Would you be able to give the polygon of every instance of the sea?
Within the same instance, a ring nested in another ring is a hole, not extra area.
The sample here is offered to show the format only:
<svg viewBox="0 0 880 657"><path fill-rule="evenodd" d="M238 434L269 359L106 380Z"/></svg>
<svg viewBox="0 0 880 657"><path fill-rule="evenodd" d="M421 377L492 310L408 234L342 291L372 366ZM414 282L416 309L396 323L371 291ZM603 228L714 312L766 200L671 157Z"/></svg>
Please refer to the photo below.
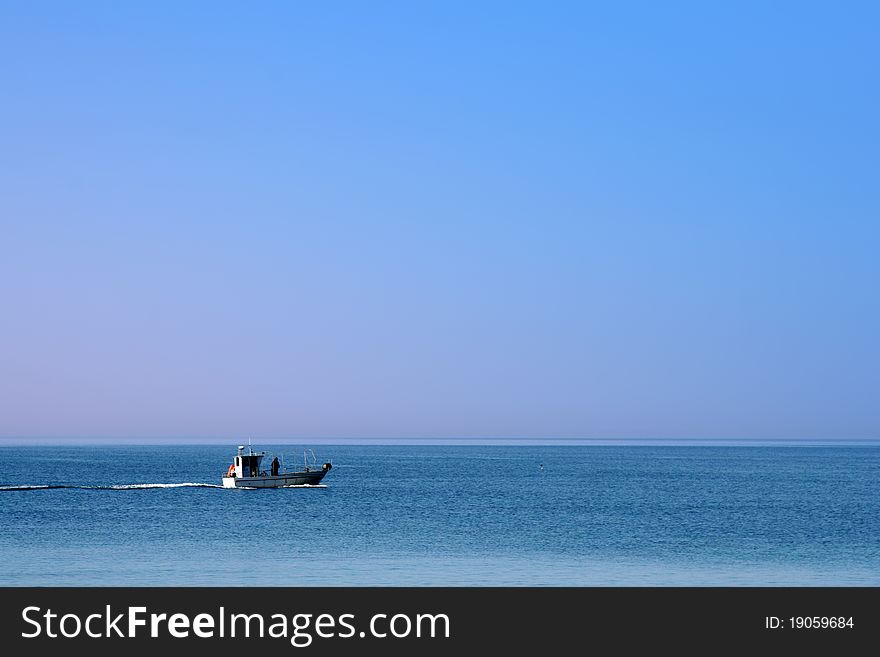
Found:
<svg viewBox="0 0 880 657"><path fill-rule="evenodd" d="M0 446L0 508L4 525L0 537L0 586L879 586L880 577L880 445L648 445L417 445L344 444L340 445L261 445L270 455L279 454L288 470L302 465L306 448L315 449L318 464L329 461L334 465L321 487L254 490L221 488L220 481L235 452L235 445Z"/></svg>

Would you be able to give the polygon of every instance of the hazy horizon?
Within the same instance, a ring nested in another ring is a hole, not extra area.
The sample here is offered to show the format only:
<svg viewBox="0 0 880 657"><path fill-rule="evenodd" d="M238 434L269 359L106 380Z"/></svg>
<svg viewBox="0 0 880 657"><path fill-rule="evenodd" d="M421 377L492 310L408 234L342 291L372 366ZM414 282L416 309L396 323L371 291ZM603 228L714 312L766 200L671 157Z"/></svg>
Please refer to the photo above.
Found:
<svg viewBox="0 0 880 657"><path fill-rule="evenodd" d="M515 446L532 447L536 446L639 447L651 446L674 447L690 446L699 447L711 446L726 447L808 446L813 447L874 447L880 445L880 439L760 439L756 438L734 439L701 438L679 439L647 438L610 439L506 438L371 438L269 438L252 441L209 437L201 438L175 437L156 438L130 437L125 439L76 437L72 438L45 437L7 438L0 437L0 447L102 447L173 446L178 447L227 446L233 449L237 446L250 444L258 450L280 446L316 447L349 446Z"/></svg>
<svg viewBox="0 0 880 657"><path fill-rule="evenodd" d="M679 4L485 3L105 3L4 3L0 10L3 101L0 108L0 437L10 440L194 440L180 437L287 436L292 440L517 440L835 440L874 440L880 437L880 300L880 188L878 180L877 6L818 7L795 3Z"/></svg>

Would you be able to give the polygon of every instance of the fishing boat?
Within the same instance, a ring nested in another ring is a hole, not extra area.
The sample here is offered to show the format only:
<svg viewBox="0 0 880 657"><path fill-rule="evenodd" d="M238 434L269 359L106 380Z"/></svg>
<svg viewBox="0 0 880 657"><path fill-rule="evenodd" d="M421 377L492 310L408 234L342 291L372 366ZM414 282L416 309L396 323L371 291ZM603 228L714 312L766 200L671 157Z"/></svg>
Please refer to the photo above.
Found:
<svg viewBox="0 0 880 657"><path fill-rule="evenodd" d="M277 458L273 459L269 472L262 469L262 462L267 453L255 452L249 445L245 454L245 446L238 446L238 450L226 474L222 479L223 488L276 488L283 487L317 485L332 468L332 463L326 462L320 467L316 466L317 461L312 451L310 461L309 456L310 449L304 453L304 464L302 470L281 472L281 465Z"/></svg>

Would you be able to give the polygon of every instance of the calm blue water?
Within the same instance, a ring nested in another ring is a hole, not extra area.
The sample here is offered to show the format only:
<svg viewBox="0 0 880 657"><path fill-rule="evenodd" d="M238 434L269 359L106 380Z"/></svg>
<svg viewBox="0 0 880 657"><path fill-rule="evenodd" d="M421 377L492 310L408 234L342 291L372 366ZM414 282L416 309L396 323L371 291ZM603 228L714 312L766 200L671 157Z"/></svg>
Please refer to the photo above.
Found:
<svg viewBox="0 0 880 657"><path fill-rule="evenodd" d="M318 457L335 463L323 489L229 490L215 487L232 458L233 447L1 447L0 506L5 526L0 534L0 585L658 585L880 585L880 447L346 446L321 446ZM204 483L210 486L126 488L132 484ZM63 485L75 488L8 490L23 485ZM260 447L295 459L295 447Z"/></svg>

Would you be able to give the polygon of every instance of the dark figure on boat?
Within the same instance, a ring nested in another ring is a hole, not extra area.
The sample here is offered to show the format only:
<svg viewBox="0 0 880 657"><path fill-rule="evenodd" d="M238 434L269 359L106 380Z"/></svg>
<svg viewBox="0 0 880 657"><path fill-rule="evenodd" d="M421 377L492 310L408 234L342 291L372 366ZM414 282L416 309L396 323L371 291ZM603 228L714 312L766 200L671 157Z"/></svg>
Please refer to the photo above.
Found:
<svg viewBox="0 0 880 657"><path fill-rule="evenodd" d="M279 461L277 457L275 457L272 462L271 465L271 476L278 476L279 472Z"/></svg>

